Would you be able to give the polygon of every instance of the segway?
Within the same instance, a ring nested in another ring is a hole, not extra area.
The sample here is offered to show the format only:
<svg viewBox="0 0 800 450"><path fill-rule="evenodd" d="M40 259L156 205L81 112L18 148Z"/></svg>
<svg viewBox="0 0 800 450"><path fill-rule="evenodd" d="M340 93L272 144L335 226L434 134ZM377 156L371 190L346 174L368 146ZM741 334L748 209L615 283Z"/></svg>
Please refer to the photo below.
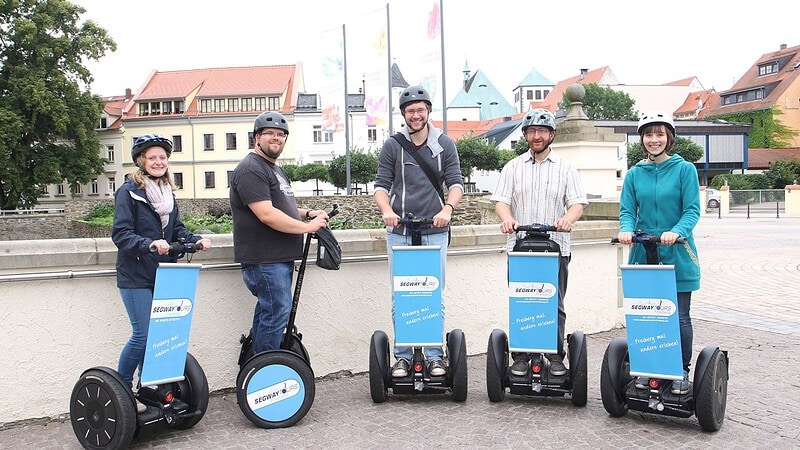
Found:
<svg viewBox="0 0 800 450"><path fill-rule="evenodd" d="M159 433L171 428L190 429L202 419L208 406L209 392L206 375L195 358L187 350L198 277L202 264L160 263L157 269L145 357L139 379L140 388L135 396L130 386L115 369L99 366L84 371L75 385L70 400L70 419L75 436L83 447L89 449L114 449L127 447L134 438ZM170 254L178 258L201 249L201 244L177 242L170 245ZM137 413L136 398L147 407L145 412Z"/></svg>
<svg viewBox="0 0 800 450"><path fill-rule="evenodd" d="M516 227L516 231L526 233L522 239L518 239L513 251L508 254L509 336L501 329L494 329L489 336L486 363L487 393L491 402L503 401L507 388L511 394L531 396L559 396L570 395L573 405L583 407L587 402L587 344L583 331L575 331L567 336L568 371L563 375L554 375L550 373L547 354L556 354L558 350L558 309L560 248L550 237L548 233L557 229L553 226L536 224ZM523 353L531 355L526 375L520 376L512 373L509 364L509 353Z"/></svg>
<svg viewBox="0 0 800 450"><path fill-rule="evenodd" d="M300 295L305 273L311 240L317 238L316 233L308 233L305 241L302 259L299 268L295 285L291 312L286 327L280 349L268 350L253 355L252 331L240 339L241 347L238 364L240 368L236 383L236 391L238 404L245 417L258 427L271 429L289 427L300 421L311 408L315 395L315 381L309 355L302 341L302 334L298 332L295 322ZM333 218L338 212L338 205L334 205L328 216Z"/></svg>
<svg viewBox="0 0 800 450"><path fill-rule="evenodd" d="M627 338L619 337L613 339L606 349L601 368L601 397L605 409L613 417L623 417L630 409L648 413L684 418L696 415L702 429L706 431L718 431L723 423L726 406L729 361L727 352L712 344L703 348L696 360L692 387L687 394L673 394L671 388L673 380L683 380L683 370L674 265L660 265L658 250L660 236L638 232L632 237L635 244L644 245L647 252L647 265L621 265ZM649 377L649 385L637 387L636 376ZM675 244L683 244L687 239L680 237ZM611 243L619 243L618 238L612 238Z"/></svg>
<svg viewBox="0 0 800 450"><path fill-rule="evenodd" d="M389 388L396 394L442 394L451 392L454 401L463 402L467 397L467 357L464 333L459 328L447 333L444 361L448 368L444 376L430 375L422 347L443 346L442 338L444 331L442 312L440 246L421 246L422 229L433 226L433 219L415 218L409 214L399 221L406 226L412 237L412 246L393 246L393 274L395 346L413 347L411 367L406 377L394 378L391 373L389 338L386 333L380 330L375 331L371 338L369 365L370 394L374 403L381 403L387 400Z"/></svg>

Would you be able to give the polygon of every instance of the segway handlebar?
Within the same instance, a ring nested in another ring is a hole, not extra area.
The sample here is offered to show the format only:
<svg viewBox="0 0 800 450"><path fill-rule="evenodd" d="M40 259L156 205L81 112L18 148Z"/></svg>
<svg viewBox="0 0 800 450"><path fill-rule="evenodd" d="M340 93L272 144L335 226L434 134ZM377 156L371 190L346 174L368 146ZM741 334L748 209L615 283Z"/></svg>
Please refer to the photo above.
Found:
<svg viewBox="0 0 800 450"><path fill-rule="evenodd" d="M552 232L557 230L556 226L551 225L539 224L533 224L531 225L517 225L514 230L517 232Z"/></svg>
<svg viewBox="0 0 800 450"><path fill-rule="evenodd" d="M183 257L186 253L194 253L203 249L203 245L201 243L181 242L174 242L169 245L168 255L179 258ZM151 246L150 251L152 254L157 252L156 248Z"/></svg>
<svg viewBox="0 0 800 450"><path fill-rule="evenodd" d="M661 244L661 239L659 235L645 233L638 231L632 235L632 240L633 242L642 244L659 245ZM681 244L686 242L686 237L678 237L675 242ZM618 237L611 237L611 244L618 244L619 242Z"/></svg>
<svg viewBox="0 0 800 450"><path fill-rule="evenodd" d="M331 218L338 214L339 213L338 208L338 204L333 204L330 212L328 212L328 217ZM317 216L310 216L310 220L311 218L312 220Z"/></svg>

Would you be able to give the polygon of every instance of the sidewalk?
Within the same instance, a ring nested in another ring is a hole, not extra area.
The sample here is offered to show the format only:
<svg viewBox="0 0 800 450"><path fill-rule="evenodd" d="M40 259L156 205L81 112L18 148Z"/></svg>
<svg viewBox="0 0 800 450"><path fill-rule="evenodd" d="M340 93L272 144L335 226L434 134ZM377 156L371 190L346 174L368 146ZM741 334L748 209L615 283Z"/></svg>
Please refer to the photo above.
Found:
<svg viewBox="0 0 800 450"><path fill-rule="evenodd" d="M218 448L454 448L459 447L538 448L785 448L796 447L800 434L800 406L794 400L800 381L800 362L797 357L800 340L800 312L797 307L800 290L800 219L788 218L774 219L717 218L711 216L703 217L695 232L703 274L702 289L693 295L694 356L706 345L716 344L729 352L730 364L726 419L719 433L703 433L695 417L682 419L632 412L621 418L611 418L602 407L599 389L599 372L605 347L613 337L625 335L622 329L587 336L589 361L589 399L586 408L575 408L568 398L538 398L507 395L503 402L491 403L487 398L485 380L485 354L469 357L469 396L465 403L454 403L450 396L391 396L385 404L372 403L366 374L317 381L315 403L306 417L296 426L286 429L266 430L254 427L241 413L233 393L214 393L204 419L192 430L165 433L143 441L134 441L133 448L207 449ZM0 432L0 447L14 449L79 449L68 420L21 424ZM369 343L365 341L363 353L353 357L368 358ZM466 336L467 340L489 341L487 336Z"/></svg>

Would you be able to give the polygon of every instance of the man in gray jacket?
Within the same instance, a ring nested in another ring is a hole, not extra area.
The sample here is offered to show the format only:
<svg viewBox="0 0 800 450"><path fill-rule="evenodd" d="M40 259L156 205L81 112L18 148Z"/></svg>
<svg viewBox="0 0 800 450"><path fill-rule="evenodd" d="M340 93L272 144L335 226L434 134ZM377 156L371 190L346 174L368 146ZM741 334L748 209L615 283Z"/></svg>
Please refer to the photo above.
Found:
<svg viewBox="0 0 800 450"><path fill-rule="evenodd" d="M454 141L428 122L432 105L429 93L422 86L409 86L400 95L399 106L405 122L405 127L395 135L386 140L379 155L377 175L374 185L374 197L387 228L387 249L391 278L393 258L393 246L411 246L411 235L399 220L410 213L416 218L433 219L433 226L422 230L422 245L440 246L441 259L442 289L444 284L447 247L449 240L449 226L452 215L463 194L463 184L458 153ZM394 347L394 354L397 360L392 369L392 376L400 378L407 376L413 351L410 347ZM443 347L426 347L423 352L428 362L429 373L434 376L446 375L446 367L442 360ZM425 169L420 164L427 164L429 168ZM416 157L412 156L411 152L416 152ZM447 188L446 195L443 186Z"/></svg>

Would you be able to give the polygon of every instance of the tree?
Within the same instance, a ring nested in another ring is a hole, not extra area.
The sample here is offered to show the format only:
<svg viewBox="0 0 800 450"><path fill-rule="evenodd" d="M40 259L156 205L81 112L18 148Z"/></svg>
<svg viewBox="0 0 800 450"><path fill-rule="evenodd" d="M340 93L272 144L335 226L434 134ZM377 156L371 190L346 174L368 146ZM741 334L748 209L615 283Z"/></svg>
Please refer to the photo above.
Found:
<svg viewBox="0 0 800 450"><path fill-rule="evenodd" d="M627 120L634 121L638 120L639 115L634 107L635 102L627 93L615 90L610 87L601 87L596 84L593 83L589 84L584 84L585 96L582 102L584 111L589 118L593 120ZM564 97L559 105L561 109L568 109L569 104Z"/></svg>
<svg viewBox="0 0 800 450"><path fill-rule="evenodd" d="M488 144L485 139L468 136L455 142L459 156L460 166L462 174L468 181L472 174L474 168L481 170L497 170L501 168L500 161L500 155L496 147Z"/></svg>
<svg viewBox="0 0 800 450"><path fill-rule="evenodd" d="M695 162L703 156L703 148L688 139L676 136L674 146L670 153L682 156L686 161ZM632 167L637 163L645 158L645 152L641 143L637 143L633 144L628 144L627 151L627 156L628 168Z"/></svg>
<svg viewBox="0 0 800 450"><path fill-rule="evenodd" d="M354 149L350 153L350 162L351 182L356 184L361 183L366 184L375 180L377 172L377 155L374 153L368 153L362 150ZM342 189L347 189L346 164L346 154L333 159L328 168L329 181L336 187Z"/></svg>
<svg viewBox="0 0 800 450"><path fill-rule="evenodd" d="M795 184L797 180L800 180L800 160L795 159L791 160L780 160L775 162L770 165L769 169L765 170L763 174L769 180L770 188L775 189L784 189L786 185Z"/></svg>
<svg viewBox="0 0 800 450"><path fill-rule="evenodd" d="M319 180L327 181L329 177L328 170L328 166L321 163L310 163L299 167L296 174L298 181L306 181L314 179L316 183L315 191L319 191Z"/></svg>
<svg viewBox="0 0 800 450"><path fill-rule="evenodd" d="M295 181L301 181L299 177L299 171L300 167L294 164L280 164L281 169L287 177L290 182Z"/></svg>
<svg viewBox="0 0 800 450"><path fill-rule="evenodd" d="M13 0L0 2L0 209L11 209L34 206L45 185L66 180L68 184L87 183L103 170L103 160L100 156L100 143L94 130L99 125L103 104L100 98L92 95L86 88L93 80L90 72L81 64L88 59L97 60L108 50L116 51L116 45L103 29L90 21L79 24L79 16L86 10L63 0Z"/></svg>

